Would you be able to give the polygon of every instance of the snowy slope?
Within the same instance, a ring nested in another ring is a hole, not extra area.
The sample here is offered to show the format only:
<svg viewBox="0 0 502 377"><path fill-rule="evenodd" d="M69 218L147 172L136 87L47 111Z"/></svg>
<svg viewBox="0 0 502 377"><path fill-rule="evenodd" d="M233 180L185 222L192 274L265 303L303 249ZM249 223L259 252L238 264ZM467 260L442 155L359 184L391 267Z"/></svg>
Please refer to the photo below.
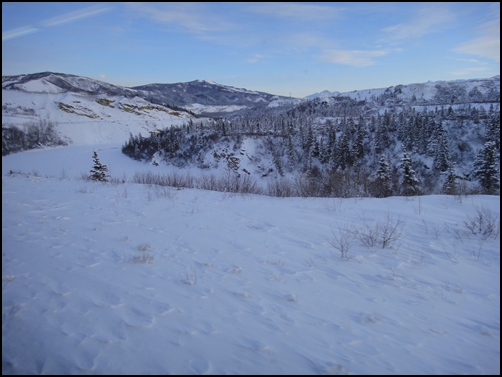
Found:
<svg viewBox="0 0 502 377"><path fill-rule="evenodd" d="M129 181L136 171L166 172L174 167L146 165L122 155L119 143L99 146L81 145L17 153L2 158L2 374L500 374L500 198L495 196L352 199L276 198L134 184ZM354 234L387 223L398 225L400 237L389 248L365 247ZM100 184L77 180L78 175L91 169L93 148L97 149L100 160L110 168L112 176L125 178L126 184ZM479 213L489 214L496 227L491 236L474 235L465 224L478 217ZM349 248L349 258L342 259L338 249L342 244Z"/></svg>
<svg viewBox="0 0 502 377"><path fill-rule="evenodd" d="M149 131L181 124L194 117L186 112L176 111L166 107L153 104L139 97L130 98L123 96L94 95L69 92L65 93L52 92L48 93L28 92L16 90L2 90L2 125L13 125L21 128L28 123L38 123L40 119L55 122L60 133L65 138L69 138L73 144L82 144L108 142L124 142L129 136L130 131L136 136L139 132L144 136L149 136ZM32 80L31 85L36 84Z"/></svg>
<svg viewBox="0 0 502 377"><path fill-rule="evenodd" d="M327 90L304 97L310 100L317 97L324 98L343 96L358 100L371 100L385 93L391 94L396 96L405 102L409 102L414 97L419 101L431 101L438 92L438 86L446 86L457 85L463 87L468 94L475 86L479 89L481 93L485 94L492 85L500 93L500 75L485 79L477 79L446 81L429 81L425 83L416 83L404 85L392 86L388 88L379 88L360 90L356 90L342 93L337 91L331 92Z"/></svg>

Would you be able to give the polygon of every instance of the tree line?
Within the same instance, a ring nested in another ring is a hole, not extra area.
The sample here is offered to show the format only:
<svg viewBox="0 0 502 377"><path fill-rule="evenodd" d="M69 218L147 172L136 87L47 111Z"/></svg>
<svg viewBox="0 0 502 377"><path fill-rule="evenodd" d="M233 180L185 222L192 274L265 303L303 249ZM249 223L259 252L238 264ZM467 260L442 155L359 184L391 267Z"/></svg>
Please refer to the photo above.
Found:
<svg viewBox="0 0 502 377"><path fill-rule="evenodd" d="M462 181L478 181L483 192L496 194L499 190L500 110L492 105L486 111L484 107L467 106L457 109L441 107L417 109L413 107L403 108L400 112L387 110L368 116L363 114L366 104L343 100L343 105L329 106L318 98L282 112L268 112L196 123L190 121L180 126L173 126L146 137L132 135L122 148L123 153L135 159L149 161L153 158L181 167L193 164L202 168L209 168L207 157L217 145L226 144L231 152L226 157L237 156L245 138L250 137L258 140L274 164L273 168L277 177L294 174L301 174L309 180L313 196L378 196L447 193L458 191L458 183ZM328 107L339 116L319 116L320 112L328 113ZM337 186L345 189L333 190L334 180Z"/></svg>

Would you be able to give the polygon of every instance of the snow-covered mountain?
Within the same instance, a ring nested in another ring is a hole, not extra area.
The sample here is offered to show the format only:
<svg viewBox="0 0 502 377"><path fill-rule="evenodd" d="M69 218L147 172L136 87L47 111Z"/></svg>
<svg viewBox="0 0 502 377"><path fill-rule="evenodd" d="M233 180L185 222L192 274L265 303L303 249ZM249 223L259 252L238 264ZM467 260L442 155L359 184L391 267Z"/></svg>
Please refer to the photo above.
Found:
<svg viewBox="0 0 502 377"><path fill-rule="evenodd" d="M196 80L191 82L170 84L152 84L133 87L133 89L141 91L141 96L155 103L173 104L177 106L185 107L197 113L204 113L209 115L220 112L231 112L243 109L257 109L269 106L275 106L281 103L290 103L295 104L301 102L300 99L281 96L218 84L213 81L205 80Z"/></svg>
<svg viewBox="0 0 502 377"><path fill-rule="evenodd" d="M500 76L498 75L490 78L447 81L429 81L425 83L416 83L405 85L399 85L386 88L377 88L373 89L357 90L347 92L329 91L327 90L304 97L308 99L320 98L326 101L338 97L347 97L359 101L377 102L380 106L394 104L398 105L411 104L436 104L440 105L462 103L500 102Z"/></svg>
<svg viewBox="0 0 502 377"><path fill-rule="evenodd" d="M70 92L91 95L102 95L115 96L119 95L132 97L137 95L135 91L125 87L117 86L85 77L68 74L47 72L19 75L13 76L2 76L2 89L13 90L20 90L25 92L40 93L66 93Z"/></svg>
<svg viewBox="0 0 502 377"><path fill-rule="evenodd" d="M207 80L199 80L183 83L165 84L155 83L131 88L114 85L101 81L85 77L68 74L47 72L2 77L2 90L17 90L22 92L51 94L70 93L92 96L122 97L131 98L138 97L153 104L180 110L185 109L197 114L205 114L211 116L220 115L245 109L254 109L286 103L299 103L300 99L281 96L223 85Z"/></svg>
<svg viewBox="0 0 502 377"><path fill-rule="evenodd" d="M127 139L130 133L136 134L141 133L146 136L157 129L180 124L195 116L182 109L165 106L151 102L141 97L138 91L79 76L46 72L37 74L2 77L2 128L15 126L21 130L45 121L55 124L62 139L72 143L120 142Z"/></svg>

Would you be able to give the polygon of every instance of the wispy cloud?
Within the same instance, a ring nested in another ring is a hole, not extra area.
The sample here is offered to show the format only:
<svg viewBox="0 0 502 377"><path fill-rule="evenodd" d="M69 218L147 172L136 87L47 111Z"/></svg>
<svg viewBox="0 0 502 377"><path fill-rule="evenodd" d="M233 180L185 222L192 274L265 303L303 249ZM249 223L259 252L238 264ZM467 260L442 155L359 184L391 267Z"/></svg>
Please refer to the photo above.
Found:
<svg viewBox="0 0 502 377"><path fill-rule="evenodd" d="M43 21L41 25L48 26L54 26L66 23L74 22L84 18L95 16L102 13L106 12L111 9L111 7L107 7L100 5L91 6L80 10L75 11Z"/></svg>
<svg viewBox="0 0 502 377"><path fill-rule="evenodd" d="M137 15L152 19L158 22L171 25L182 28L185 31L193 33L203 33L229 30L233 28L232 24L223 18L219 17L215 14L209 13L202 3L128 3L127 6L134 11Z"/></svg>
<svg viewBox="0 0 502 377"><path fill-rule="evenodd" d="M434 4L424 8L420 9L415 17L407 22L391 26L383 29L386 34L383 41L387 42L396 41L400 41L411 38L418 38L431 33L435 32L444 27L457 17L447 8L441 5Z"/></svg>
<svg viewBox="0 0 502 377"><path fill-rule="evenodd" d="M324 20L333 18L339 15L342 10L341 8L336 8L332 6L316 5L293 3L282 3L273 2L267 3L254 4L246 8L250 11L265 15L284 18L290 18L298 20L304 20L308 21L317 20Z"/></svg>
<svg viewBox="0 0 502 377"><path fill-rule="evenodd" d="M375 63L374 58L380 57L386 55L388 52L381 50L363 51L359 50L329 50L320 56L320 59L329 62L352 66L359 67L374 65Z"/></svg>
<svg viewBox="0 0 502 377"><path fill-rule="evenodd" d="M24 36L36 32L41 31L43 28L48 27L56 26L61 24L74 22L84 18L95 16L108 11L112 8L101 5L96 5L81 9L81 10L71 12L49 19L41 21L38 27L31 25L25 26L7 31L2 33L2 41Z"/></svg>
<svg viewBox="0 0 502 377"><path fill-rule="evenodd" d="M38 31L41 30L30 25L29 26L25 26L7 31L6 32L2 32L2 41L3 41L19 37L33 33Z"/></svg>
<svg viewBox="0 0 502 377"><path fill-rule="evenodd" d="M500 17L497 11L498 18L485 23L479 27L478 31L480 36L469 41L455 48L453 51L492 59L500 63Z"/></svg>
<svg viewBox="0 0 502 377"><path fill-rule="evenodd" d="M453 72L451 72L451 74L456 75L467 75L473 72L481 71L485 71L489 69L486 67L471 67L469 68L461 69L461 70Z"/></svg>
<svg viewBox="0 0 502 377"><path fill-rule="evenodd" d="M259 54L254 54L253 56L247 59L246 58L246 62L251 64L256 63L261 60L269 57L269 55Z"/></svg>

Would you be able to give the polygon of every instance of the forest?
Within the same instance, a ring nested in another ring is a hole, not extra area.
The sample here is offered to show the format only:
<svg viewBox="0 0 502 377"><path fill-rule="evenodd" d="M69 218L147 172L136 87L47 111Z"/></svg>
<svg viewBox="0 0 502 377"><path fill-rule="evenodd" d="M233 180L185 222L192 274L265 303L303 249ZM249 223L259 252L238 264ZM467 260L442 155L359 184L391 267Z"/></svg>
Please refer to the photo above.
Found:
<svg viewBox="0 0 502 377"><path fill-rule="evenodd" d="M146 137L131 135L121 151L132 158L157 164L165 163L180 167L195 166L204 169L218 168L223 163L227 171L235 173L237 178L247 174L256 179L265 178L268 186L267 193L275 195L271 187L290 186L287 190L279 190L278 196L357 197L361 196L382 197L395 195L499 193L500 111L498 104L455 104L455 97L448 91L449 98L437 97L444 94L439 90L435 101L444 105L433 104L396 106L393 96L386 92L370 102L358 101L348 97L332 97L327 100L316 98L295 106L267 109L231 117L196 122L190 121L180 126L167 127ZM253 154L245 153L245 145L250 139L255 146ZM246 156L252 164L253 171L240 166ZM468 94L474 98L477 93L472 91ZM445 107L444 102L454 102Z"/></svg>

